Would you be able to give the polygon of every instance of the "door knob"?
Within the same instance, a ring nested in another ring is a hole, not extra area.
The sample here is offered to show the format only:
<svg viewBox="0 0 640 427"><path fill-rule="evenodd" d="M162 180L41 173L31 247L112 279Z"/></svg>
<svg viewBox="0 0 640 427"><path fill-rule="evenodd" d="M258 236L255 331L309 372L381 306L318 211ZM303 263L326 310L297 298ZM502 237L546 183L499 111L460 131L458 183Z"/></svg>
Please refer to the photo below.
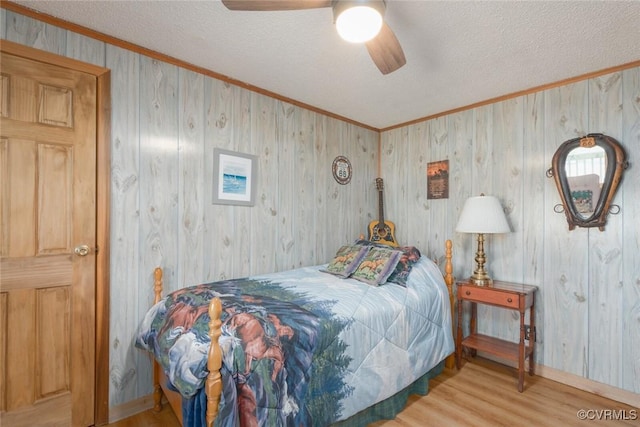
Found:
<svg viewBox="0 0 640 427"><path fill-rule="evenodd" d="M76 247L75 246L74 252L76 255L81 256L85 256L89 254L90 250L89 246L87 245L80 245Z"/></svg>

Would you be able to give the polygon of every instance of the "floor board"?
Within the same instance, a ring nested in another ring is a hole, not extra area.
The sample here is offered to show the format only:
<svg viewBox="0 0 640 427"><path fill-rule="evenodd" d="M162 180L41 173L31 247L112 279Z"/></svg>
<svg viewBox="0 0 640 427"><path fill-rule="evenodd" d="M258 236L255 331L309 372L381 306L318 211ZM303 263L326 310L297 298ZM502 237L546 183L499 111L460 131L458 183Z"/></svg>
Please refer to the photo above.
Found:
<svg viewBox="0 0 640 427"><path fill-rule="evenodd" d="M525 376L524 393L517 393L517 370L480 358L464 364L461 370L446 370L431 382L428 396L411 396L406 407L394 420L380 421L370 427L397 427L434 426L460 427L531 426L586 426L590 425L619 426L640 426L640 409L620 403L537 376ZM177 427L181 425L167 404L161 413L148 411L109 425L113 427ZM589 420L580 420L578 414L581 410L588 411Z"/></svg>

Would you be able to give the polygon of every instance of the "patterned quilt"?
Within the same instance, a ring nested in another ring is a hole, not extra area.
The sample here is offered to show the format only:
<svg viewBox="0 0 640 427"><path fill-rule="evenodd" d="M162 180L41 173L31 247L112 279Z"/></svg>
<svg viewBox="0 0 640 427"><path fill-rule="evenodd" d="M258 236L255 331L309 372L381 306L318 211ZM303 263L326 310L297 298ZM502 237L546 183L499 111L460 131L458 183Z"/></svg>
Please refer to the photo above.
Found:
<svg viewBox="0 0 640 427"><path fill-rule="evenodd" d="M222 333L219 340L223 355L223 394L216 426L283 426L287 425L324 426L346 418L396 393L426 373L454 350L448 294L440 271L428 258L422 257L412 270L405 287L390 283L376 287L351 279L343 279L321 271L326 265L309 267L261 276L210 283L182 289L168 295L148 312L138 333L136 345L153 353L165 372L172 386L187 399L195 400L205 381L208 346L208 301L216 295L223 302Z"/></svg>

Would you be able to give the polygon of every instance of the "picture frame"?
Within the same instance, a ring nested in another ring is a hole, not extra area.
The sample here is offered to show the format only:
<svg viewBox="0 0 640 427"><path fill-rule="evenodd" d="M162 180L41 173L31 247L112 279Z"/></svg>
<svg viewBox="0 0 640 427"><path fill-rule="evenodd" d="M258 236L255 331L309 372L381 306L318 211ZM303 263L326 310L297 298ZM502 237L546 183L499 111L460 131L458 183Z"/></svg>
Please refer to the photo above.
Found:
<svg viewBox="0 0 640 427"><path fill-rule="evenodd" d="M448 199L449 195L449 160L439 160L441 161L429 162L427 165L427 199Z"/></svg>
<svg viewBox="0 0 640 427"><path fill-rule="evenodd" d="M246 206L254 206L257 192L257 178L258 160L257 156L216 148L214 148L213 155L213 196L212 203L216 204Z"/></svg>

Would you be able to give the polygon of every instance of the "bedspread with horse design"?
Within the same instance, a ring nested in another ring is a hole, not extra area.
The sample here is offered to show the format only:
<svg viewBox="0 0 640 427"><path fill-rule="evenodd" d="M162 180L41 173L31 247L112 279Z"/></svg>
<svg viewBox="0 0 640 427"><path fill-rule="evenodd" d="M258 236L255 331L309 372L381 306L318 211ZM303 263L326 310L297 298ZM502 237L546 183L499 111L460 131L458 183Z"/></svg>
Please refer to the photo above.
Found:
<svg viewBox="0 0 640 427"><path fill-rule="evenodd" d="M207 356L210 339L208 335L208 303L214 295L222 300L222 333L219 340L223 356L222 370L223 392L216 426L283 426L287 425L324 426L346 418L396 393L427 372L453 351L450 309L447 290L438 268L423 256L413 269L405 287L390 283L377 288L352 279L343 279L320 271L324 266L309 267L266 275L203 284L178 290L166 296L147 313L137 337L136 345L153 353L165 372L171 384L187 401L185 407L197 407L198 392L202 389L207 373ZM195 418L187 413L186 420Z"/></svg>

